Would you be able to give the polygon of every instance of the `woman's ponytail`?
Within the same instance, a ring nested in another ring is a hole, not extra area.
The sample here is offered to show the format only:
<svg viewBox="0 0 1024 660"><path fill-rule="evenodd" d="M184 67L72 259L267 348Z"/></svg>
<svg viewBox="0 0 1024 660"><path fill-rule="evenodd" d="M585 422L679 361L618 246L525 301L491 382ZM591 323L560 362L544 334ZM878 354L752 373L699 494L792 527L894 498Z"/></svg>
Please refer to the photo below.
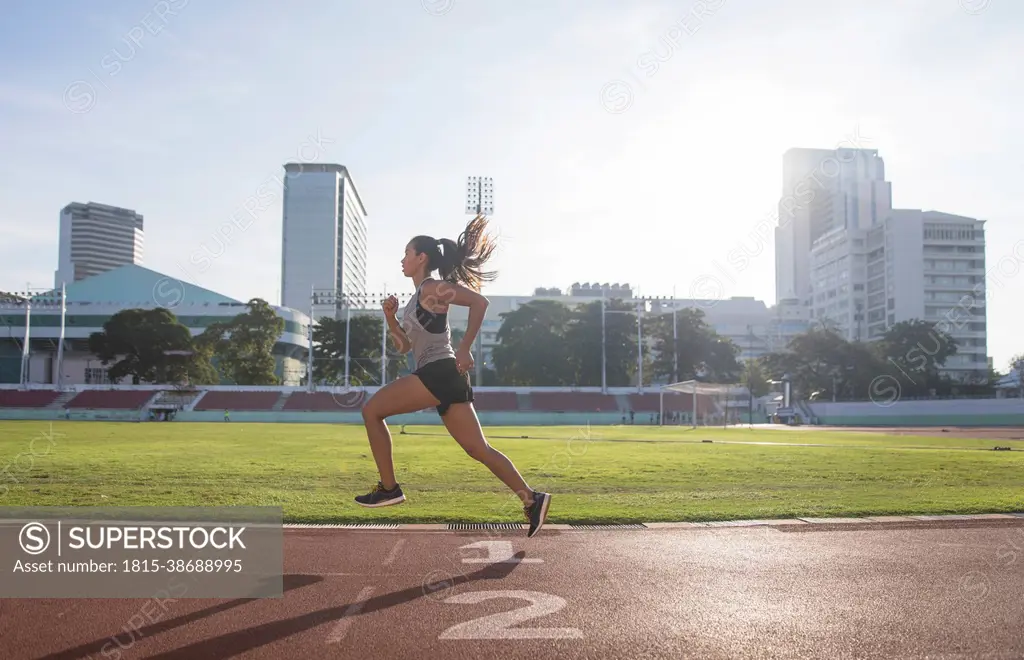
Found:
<svg viewBox="0 0 1024 660"><path fill-rule="evenodd" d="M461 284L478 291L483 281L493 281L497 274L493 271L483 271L481 267L488 261L496 246L492 239L486 234L487 220L484 215L477 215L467 226L460 236L457 243L449 239L441 239L439 243L443 251L441 263L438 267L441 278L447 281Z"/></svg>

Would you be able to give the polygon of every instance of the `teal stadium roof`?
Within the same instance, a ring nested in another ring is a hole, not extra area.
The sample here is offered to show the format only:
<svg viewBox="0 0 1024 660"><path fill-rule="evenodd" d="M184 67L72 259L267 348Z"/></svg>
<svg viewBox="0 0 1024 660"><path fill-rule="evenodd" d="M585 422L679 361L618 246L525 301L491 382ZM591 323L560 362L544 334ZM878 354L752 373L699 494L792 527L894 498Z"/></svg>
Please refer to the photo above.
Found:
<svg viewBox="0 0 1024 660"><path fill-rule="evenodd" d="M66 285L66 300L70 303L116 304L132 307L164 306L172 308L182 305L218 305L222 304L243 305L243 302L138 265L126 265ZM33 296L33 301L54 298L56 291Z"/></svg>

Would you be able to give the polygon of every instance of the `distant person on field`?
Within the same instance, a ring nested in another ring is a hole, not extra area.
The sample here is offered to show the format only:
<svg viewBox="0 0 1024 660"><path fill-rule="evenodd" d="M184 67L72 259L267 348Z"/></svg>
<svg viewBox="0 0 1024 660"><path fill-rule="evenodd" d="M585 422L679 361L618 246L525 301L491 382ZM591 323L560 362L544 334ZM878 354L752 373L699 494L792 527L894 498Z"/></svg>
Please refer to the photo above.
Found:
<svg viewBox="0 0 1024 660"><path fill-rule="evenodd" d="M494 245L485 234L487 219L478 214L467 226L457 242L423 235L414 237L406 246L402 266L403 274L412 279L416 291L399 315L398 298L391 296L381 304L392 339L402 354L413 352L417 370L379 389L364 406L362 412L370 445L381 479L369 493L355 498L358 504L368 507L388 506L406 501L394 473L391 435L384 420L390 416L418 411L433 406L449 432L470 456L485 465L521 499L525 516L529 524L528 538L534 536L545 522L551 498L550 494L532 491L514 465L504 454L490 446L483 433L473 405L474 396L468 373L475 363L470 349L480 329L489 301L478 292L482 281L494 279L494 273L483 273L481 268L493 251ZM447 311L452 304L470 308L468 326L458 348L452 346ZM429 277L434 270L439 271L440 279Z"/></svg>
<svg viewBox="0 0 1024 660"><path fill-rule="evenodd" d="M229 410L226 409L224 412L224 421L226 422L230 422L230 414Z"/></svg>

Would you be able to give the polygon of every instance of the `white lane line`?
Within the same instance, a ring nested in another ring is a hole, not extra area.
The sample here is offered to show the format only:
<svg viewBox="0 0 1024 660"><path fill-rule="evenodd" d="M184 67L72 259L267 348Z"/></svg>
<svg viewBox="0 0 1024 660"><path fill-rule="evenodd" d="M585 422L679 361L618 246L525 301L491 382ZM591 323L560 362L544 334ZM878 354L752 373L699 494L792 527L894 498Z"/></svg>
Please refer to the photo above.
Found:
<svg viewBox="0 0 1024 660"><path fill-rule="evenodd" d="M351 625L354 616L358 615L361 611L366 601L374 591L376 587L369 586L363 588L357 597L357 602L352 603L347 609L326 640L327 645L341 642L345 637Z"/></svg>
<svg viewBox="0 0 1024 660"><path fill-rule="evenodd" d="M383 562L385 566L390 565L395 559L399 550L405 542L405 539L399 539L388 555Z"/></svg>

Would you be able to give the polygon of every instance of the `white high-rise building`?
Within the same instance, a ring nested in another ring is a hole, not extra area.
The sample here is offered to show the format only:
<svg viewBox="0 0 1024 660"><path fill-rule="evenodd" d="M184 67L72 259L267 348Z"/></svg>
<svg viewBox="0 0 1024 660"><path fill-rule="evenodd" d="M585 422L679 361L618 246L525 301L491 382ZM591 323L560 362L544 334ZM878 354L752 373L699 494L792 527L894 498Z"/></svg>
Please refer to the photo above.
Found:
<svg viewBox="0 0 1024 660"><path fill-rule="evenodd" d="M783 157L783 190L779 205L779 224L775 232L776 262L776 301L796 298L807 306L811 306L812 273L810 267L810 254L815 241L837 229L855 229L873 226L888 214L892 207L891 184L885 180L884 163L876 150L845 148L830 150L797 148L788 150Z"/></svg>
<svg viewBox="0 0 1024 660"><path fill-rule="evenodd" d="M877 340L895 323L916 319L934 323L958 342L958 352L946 361L943 372L957 380L986 376L988 370L985 285L986 275L984 221L935 211L894 210L873 227L854 230L837 229L819 239L812 252L813 296L812 314L815 319L833 323L848 340Z"/></svg>
<svg viewBox="0 0 1024 660"><path fill-rule="evenodd" d="M282 280L282 306L305 311L310 309L311 295L314 290L338 297L366 295L367 291L367 246L366 211L347 168L336 164L306 163L290 163L285 165L285 177L283 197ZM334 316L331 306L314 309L316 318L326 315Z"/></svg>
<svg viewBox="0 0 1024 660"><path fill-rule="evenodd" d="M143 246L144 242L143 216L132 210L91 202L86 204L74 202L61 209L59 228L58 268L55 272L55 287L59 288L62 283L67 284L129 264L142 265Z"/></svg>

